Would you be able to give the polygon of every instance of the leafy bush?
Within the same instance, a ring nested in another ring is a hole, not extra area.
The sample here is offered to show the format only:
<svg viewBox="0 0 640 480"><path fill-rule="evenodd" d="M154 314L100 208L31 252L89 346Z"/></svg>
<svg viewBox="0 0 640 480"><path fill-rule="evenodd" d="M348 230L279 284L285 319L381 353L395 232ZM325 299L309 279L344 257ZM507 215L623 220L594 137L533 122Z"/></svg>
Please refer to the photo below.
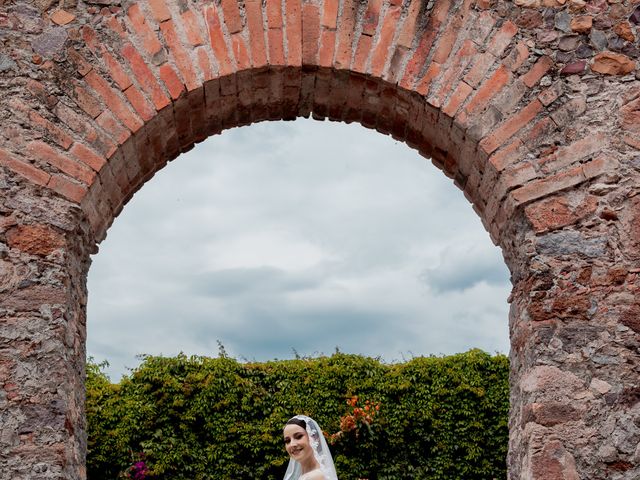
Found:
<svg viewBox="0 0 640 480"><path fill-rule="evenodd" d="M477 349L466 353L445 357L420 357L401 364L385 364L375 359L338 353L328 357L256 363L241 363L224 355L216 358L178 356L173 358L147 356L143 363L117 384L111 384L99 365L89 363L87 371L88 475L89 480L112 480L122 476L143 454L149 478L181 480L230 479L282 479L288 460L282 441L282 428L287 419L300 412L316 419L327 434L340 480L373 479L482 479L505 478L508 437L508 359L502 355L491 356Z"/></svg>

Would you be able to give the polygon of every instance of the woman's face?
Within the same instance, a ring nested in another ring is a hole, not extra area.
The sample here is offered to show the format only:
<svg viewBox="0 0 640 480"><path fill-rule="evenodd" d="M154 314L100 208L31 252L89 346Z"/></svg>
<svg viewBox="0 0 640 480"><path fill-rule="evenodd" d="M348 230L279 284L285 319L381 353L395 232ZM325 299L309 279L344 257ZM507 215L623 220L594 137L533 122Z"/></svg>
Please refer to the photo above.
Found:
<svg viewBox="0 0 640 480"><path fill-rule="evenodd" d="M291 458L301 463L305 463L306 460L313 456L312 448L309 441L309 437L305 429L298 425L293 424L289 424L285 426L283 433L286 451L287 451Z"/></svg>

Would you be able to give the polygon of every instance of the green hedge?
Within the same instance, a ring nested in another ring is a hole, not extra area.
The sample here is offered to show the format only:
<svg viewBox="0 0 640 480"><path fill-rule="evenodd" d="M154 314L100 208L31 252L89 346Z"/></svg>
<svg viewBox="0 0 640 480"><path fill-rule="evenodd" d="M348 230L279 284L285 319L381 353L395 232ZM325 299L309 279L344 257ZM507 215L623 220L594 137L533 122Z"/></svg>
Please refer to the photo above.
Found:
<svg viewBox="0 0 640 480"><path fill-rule="evenodd" d="M333 434L331 449L340 479L483 479L506 478L506 458L508 439L508 359L502 355L491 356L478 349L446 357L420 357L401 364L385 364L375 359L338 353L329 357L255 363L241 363L224 355L217 358L179 356L175 358L146 357L143 364L117 384L111 384L98 365L89 363L87 376L88 480L115 480L143 453L150 475L146 478L179 480L222 479L282 479L288 460L281 437L283 425L293 414L304 413L315 418L327 434ZM365 402L371 402L369 418L364 415ZM356 421L353 429L348 428L349 417Z"/></svg>

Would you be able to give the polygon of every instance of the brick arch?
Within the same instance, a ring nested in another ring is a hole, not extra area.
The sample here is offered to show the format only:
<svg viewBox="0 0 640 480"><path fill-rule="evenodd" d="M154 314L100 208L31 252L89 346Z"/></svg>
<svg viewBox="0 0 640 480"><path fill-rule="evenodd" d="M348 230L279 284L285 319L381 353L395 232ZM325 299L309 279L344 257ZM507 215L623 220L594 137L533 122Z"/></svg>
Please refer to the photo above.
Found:
<svg viewBox="0 0 640 480"><path fill-rule="evenodd" d="M625 0L617 3L547 0L433 0L174 0L30 2L17 0L0 4L0 23L10 53L0 55L0 80L4 88L0 148L0 319L0 376L3 431L1 469L16 478L84 478L83 388L86 286L90 256L125 203L154 173L194 144L225 129L265 120L286 120L304 116L360 123L408 143L450 176L473 205L495 243L500 243L513 276L510 322L512 350L509 474L511 479L636 478L640 473L639 427L632 421L640 412L637 369L640 304L638 297L640 203L637 199L640 162L636 36L640 10Z"/></svg>

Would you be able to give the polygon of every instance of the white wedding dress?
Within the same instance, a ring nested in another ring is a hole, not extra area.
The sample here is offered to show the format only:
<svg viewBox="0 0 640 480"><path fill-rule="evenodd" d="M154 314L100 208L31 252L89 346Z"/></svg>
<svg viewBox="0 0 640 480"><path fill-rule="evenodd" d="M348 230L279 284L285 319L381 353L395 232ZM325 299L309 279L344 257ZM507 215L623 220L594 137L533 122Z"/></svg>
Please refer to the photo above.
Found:
<svg viewBox="0 0 640 480"><path fill-rule="evenodd" d="M308 480L312 478L315 478L315 475L312 474L315 474L317 472L321 472L321 469L317 469L302 475L299 479L300 480ZM325 478L327 477L322 477Z"/></svg>
<svg viewBox="0 0 640 480"><path fill-rule="evenodd" d="M308 416L302 415L298 415L294 418L305 421L306 429L315 459L321 467L303 475L300 463L290 458L288 467L283 480L306 480L314 477L318 469L324 475L323 480L338 480L337 475L333 461L328 445L317 422Z"/></svg>

